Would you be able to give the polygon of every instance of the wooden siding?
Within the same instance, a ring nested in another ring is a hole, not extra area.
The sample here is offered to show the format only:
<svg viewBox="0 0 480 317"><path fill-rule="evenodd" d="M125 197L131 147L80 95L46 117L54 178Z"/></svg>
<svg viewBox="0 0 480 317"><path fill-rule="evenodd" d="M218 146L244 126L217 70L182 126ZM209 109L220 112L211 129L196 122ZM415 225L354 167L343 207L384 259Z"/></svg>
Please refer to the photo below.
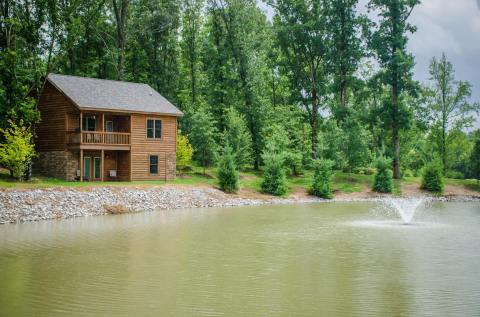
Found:
<svg viewBox="0 0 480 317"><path fill-rule="evenodd" d="M166 158L171 153L175 154L176 148L176 140L177 118L170 116L157 116L136 114L132 114L131 148L132 162L132 180L156 180L171 179L176 176L169 173L166 178L166 169L167 165ZM148 139L146 135L146 124L147 118L158 119L162 120L162 132L161 139ZM159 163L158 170L159 174L149 174L149 155L158 155Z"/></svg>
<svg viewBox="0 0 480 317"><path fill-rule="evenodd" d="M36 142L38 152L66 150L66 137L65 133L66 129L66 112L76 112L76 107L62 94L48 82L47 82L41 95L38 108L39 108L41 121L36 130L37 137Z"/></svg>

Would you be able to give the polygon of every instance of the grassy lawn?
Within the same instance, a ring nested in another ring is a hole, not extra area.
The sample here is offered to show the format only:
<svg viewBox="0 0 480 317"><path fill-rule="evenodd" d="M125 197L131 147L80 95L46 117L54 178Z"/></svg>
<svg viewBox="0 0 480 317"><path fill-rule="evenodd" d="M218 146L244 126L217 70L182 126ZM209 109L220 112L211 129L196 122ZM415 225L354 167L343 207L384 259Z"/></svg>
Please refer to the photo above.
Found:
<svg viewBox="0 0 480 317"><path fill-rule="evenodd" d="M144 181L122 182L71 182L58 179L35 176L32 180L24 182L17 182L11 179L7 171L0 168L0 188L39 188L62 187L79 187L102 186L140 186L173 184L197 186L217 186L216 168L207 168L204 176L203 169L195 166L192 170L178 175L176 179L172 181ZM337 192L350 193L360 192L372 187L373 181L373 175L348 174L348 173L336 172L332 180L333 190ZM240 188L250 190L256 192L261 192L262 171L249 171L240 173ZM293 176L288 178L289 194L297 191L308 190L312 181L313 173L307 170L304 175L298 176ZM480 192L480 187L475 180L446 179L445 184L464 188ZM394 183L394 195L399 196L402 194L401 189L401 185L416 185L420 186L421 180L419 177L407 177Z"/></svg>

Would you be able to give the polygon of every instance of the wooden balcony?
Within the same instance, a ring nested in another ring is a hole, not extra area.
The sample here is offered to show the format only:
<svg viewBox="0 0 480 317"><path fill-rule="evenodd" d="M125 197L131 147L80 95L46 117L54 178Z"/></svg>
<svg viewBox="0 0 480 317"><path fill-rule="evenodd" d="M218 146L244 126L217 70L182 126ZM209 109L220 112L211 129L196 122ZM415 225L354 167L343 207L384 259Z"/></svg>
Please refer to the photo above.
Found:
<svg viewBox="0 0 480 317"><path fill-rule="evenodd" d="M102 149L129 150L131 142L131 134L122 132L112 132L90 131L84 131L80 132L72 131L67 131L67 144L70 146L77 147L81 149Z"/></svg>

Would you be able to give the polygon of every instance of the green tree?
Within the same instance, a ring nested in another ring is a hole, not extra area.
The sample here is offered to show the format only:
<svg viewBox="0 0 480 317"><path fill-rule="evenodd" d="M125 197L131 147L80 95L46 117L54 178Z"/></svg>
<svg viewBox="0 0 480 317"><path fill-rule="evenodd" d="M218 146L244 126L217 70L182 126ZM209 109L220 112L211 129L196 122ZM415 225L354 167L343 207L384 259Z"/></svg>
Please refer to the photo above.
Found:
<svg viewBox="0 0 480 317"><path fill-rule="evenodd" d="M470 161L471 167L470 166L472 176L477 180L477 185L479 185L480 179L480 138L476 138L473 150L470 157Z"/></svg>
<svg viewBox="0 0 480 317"><path fill-rule="evenodd" d="M5 142L0 145L0 162L4 167L8 169L13 177L20 181L23 180L24 176L30 165L31 160L34 158L35 154L34 146L31 141L32 139L32 134L28 128L24 126L21 120L19 126L12 121L10 121L10 127L6 129L0 129L0 131L3 135Z"/></svg>
<svg viewBox="0 0 480 317"><path fill-rule="evenodd" d="M263 180L261 184L261 187L264 192L278 196L284 195L287 190L287 181L285 173L284 162L284 158L281 154L273 152L266 151L262 156L265 163L263 176Z"/></svg>
<svg viewBox="0 0 480 317"><path fill-rule="evenodd" d="M367 18L358 14L356 8L358 4L358 0L325 0L327 22L327 31L329 31L329 40L328 71L332 74L333 80L332 89L336 97L336 102L340 107L334 107L333 112L338 120L342 121L347 114L348 109L350 89L352 89L357 80L354 75L358 68L359 63L366 54L362 32L363 26L366 26Z"/></svg>
<svg viewBox="0 0 480 317"><path fill-rule="evenodd" d="M223 152L224 152L219 161L218 170L218 177L220 188L224 191L230 193L238 191L238 185L239 175L236 168L235 157L233 153L232 149L228 143L225 147Z"/></svg>
<svg viewBox="0 0 480 317"><path fill-rule="evenodd" d="M310 190L311 194L315 195L315 196L327 199L331 199L333 196L331 186L331 179L333 172L332 168L334 164L332 160L316 160L314 163L314 173L313 182Z"/></svg>
<svg viewBox="0 0 480 317"><path fill-rule="evenodd" d="M430 105L430 109L433 116L434 123L439 125L440 129L439 141L440 155L441 156L444 170L445 173L449 165L448 158L449 139L448 134L451 129L461 129L472 124L474 120L473 112L480 112L480 104L476 103L469 103L468 99L471 95L471 85L467 82L455 80L454 71L452 63L447 60L444 53L440 59L434 57L430 64L430 71L433 93L433 99Z"/></svg>
<svg viewBox="0 0 480 317"><path fill-rule="evenodd" d="M311 129L311 156L315 159L317 155L320 109L327 95L327 88L326 67L328 59L328 39L329 35L327 31L326 8L323 1L276 0L270 2L275 9L275 15L273 19L274 27L276 31L278 44L285 58L283 60L291 82L292 90L295 95L295 101L305 109Z"/></svg>
<svg viewBox="0 0 480 317"><path fill-rule="evenodd" d="M434 161L425 166L422 177L422 183L421 188L434 193L442 194L444 186L444 182L442 172L442 168L441 163Z"/></svg>
<svg viewBox="0 0 480 317"><path fill-rule="evenodd" d="M376 175L375 173L374 179L373 190L377 192L384 193L391 193L393 189L393 181L391 168L392 160L382 155L375 162L377 170Z"/></svg>
<svg viewBox="0 0 480 317"><path fill-rule="evenodd" d="M210 114L204 109L200 109L191 116L191 128L189 138L194 150L194 157L200 164L203 168L204 175L206 168L214 164L216 160L218 146L215 140L216 138L217 130L214 124L214 120Z"/></svg>
<svg viewBox="0 0 480 317"><path fill-rule="evenodd" d="M371 140L367 130L363 128L363 127L359 120L350 115L346 120L343 125L344 137L342 140L342 149L344 153L347 163L347 167L350 174L355 168L362 167L369 163L370 159L370 154L368 141Z"/></svg>
<svg viewBox="0 0 480 317"><path fill-rule="evenodd" d="M230 145L234 155L237 168L240 170L244 170L252 165L252 141L250 131L248 130L245 118L233 108L227 109L224 136L224 143Z"/></svg>
<svg viewBox="0 0 480 317"><path fill-rule="evenodd" d="M413 89L412 80L412 70L414 65L413 56L407 52L407 44L408 40L407 33L413 33L417 29L407 21L414 7L421 2L418 0L370 0L369 7L372 10L377 10L380 19L374 32L371 38L370 45L375 52L379 63L383 70L381 77L383 82L390 87L390 99L385 102L383 111L385 124L391 128L392 136L393 160L393 168L394 178L400 179L401 175L400 166L400 132L402 128L406 126L409 120L408 112L405 105L401 99L402 93Z"/></svg>
<svg viewBox="0 0 480 317"><path fill-rule="evenodd" d="M191 164L193 153L193 149L191 145L188 140L187 136L182 134L180 130L179 129L177 133L176 150L176 166L178 170L181 170L186 168L190 166Z"/></svg>

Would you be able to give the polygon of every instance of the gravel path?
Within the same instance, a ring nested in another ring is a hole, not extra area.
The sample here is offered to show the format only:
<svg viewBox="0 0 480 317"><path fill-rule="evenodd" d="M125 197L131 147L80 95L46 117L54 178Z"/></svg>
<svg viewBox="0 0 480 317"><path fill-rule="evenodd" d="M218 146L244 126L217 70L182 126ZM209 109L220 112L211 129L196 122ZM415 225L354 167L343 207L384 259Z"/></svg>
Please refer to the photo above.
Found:
<svg viewBox="0 0 480 317"><path fill-rule="evenodd" d="M319 202L325 202L325 200L312 197L292 198L272 198L268 196L264 198L244 198L237 195L229 195L213 188L185 188L163 187L140 188L118 187L95 187L78 189L56 188L21 190L14 190L8 189L0 190L0 224L51 219L56 219L113 213L152 211L156 209L172 209L206 207L220 207L253 205ZM374 201L382 198L360 198L356 197L351 199L345 198L332 201ZM441 200L478 200L478 198L470 197L445 197Z"/></svg>

